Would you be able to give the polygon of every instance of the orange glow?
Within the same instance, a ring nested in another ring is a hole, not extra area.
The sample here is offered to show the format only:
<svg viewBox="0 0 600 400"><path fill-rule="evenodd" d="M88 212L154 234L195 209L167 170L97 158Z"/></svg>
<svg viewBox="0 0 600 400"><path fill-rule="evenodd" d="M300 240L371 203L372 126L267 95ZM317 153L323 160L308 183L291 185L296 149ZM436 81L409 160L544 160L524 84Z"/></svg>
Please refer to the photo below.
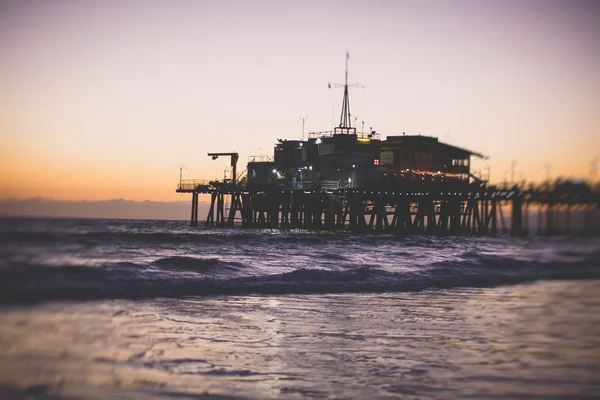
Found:
<svg viewBox="0 0 600 400"><path fill-rule="evenodd" d="M0 103L0 198L45 197L78 200L82 199L183 200L175 191L181 164L189 166L184 179L222 179L228 161L208 159L206 152L240 152L239 172L244 170L248 155L271 155L277 138L300 139L303 127L297 116L308 114L306 131L333 129L341 106L342 92L327 89L325 83L343 78L345 50L350 42L349 79L365 85L365 89L350 89L350 102L355 124L371 126L382 136L406 134L433 135L442 141L491 156L489 160L472 159L471 171L491 167L491 182L504 182L514 160L519 161L515 180L542 181L549 177L589 178L592 159L600 155L600 77L597 73L600 57L597 36L598 6L576 7L569 3L548 5L559 9L542 13L533 3L461 2L459 6L415 4L404 8L392 2L374 6L368 1L346 9L330 4L236 2L235 12L218 2L157 2L140 13L139 2L107 2L92 0L78 6L67 1L34 8L26 2L9 2L0 13ZM329 15L339 15L332 22L306 29L306 21L321 21ZM382 21L368 29L355 29L369 20ZM552 173L543 172L549 162Z"/></svg>

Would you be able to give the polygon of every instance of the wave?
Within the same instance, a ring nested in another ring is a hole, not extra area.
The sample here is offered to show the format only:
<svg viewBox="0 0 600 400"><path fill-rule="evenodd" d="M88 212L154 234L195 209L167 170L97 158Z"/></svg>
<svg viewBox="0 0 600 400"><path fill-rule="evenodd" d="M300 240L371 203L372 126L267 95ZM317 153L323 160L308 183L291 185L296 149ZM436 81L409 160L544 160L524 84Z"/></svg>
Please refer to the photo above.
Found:
<svg viewBox="0 0 600 400"><path fill-rule="evenodd" d="M444 251L450 248L475 245L491 239L483 237L411 235L381 234L354 234L347 232L328 232L293 230L275 230L269 229L244 231L228 229L206 229L200 228L193 230L179 226L169 230L160 230L160 224L146 225L143 229L95 231L96 225L85 226L89 231L43 230L0 230L0 244L11 246L33 246L74 245L89 248L100 246L121 246L134 245L160 247L194 245L199 246L222 245L264 245L299 246L342 245L360 249L366 246L386 246L411 252L423 249L430 251ZM580 244L581 238L534 238L518 239L532 248L552 246L553 240L558 240L561 247ZM494 239L500 245L513 245L513 238L499 237ZM579 254L580 247L575 251L564 250L565 257ZM475 256L479 255L479 251L472 251ZM598 251L596 245L596 256Z"/></svg>
<svg viewBox="0 0 600 400"><path fill-rule="evenodd" d="M232 273L241 270L245 267L244 264L236 262L226 262L222 261L217 258L200 258L181 256L172 256L174 257L160 258L150 264L164 270L177 270L208 274L215 274Z"/></svg>
<svg viewBox="0 0 600 400"><path fill-rule="evenodd" d="M196 231L147 232L133 231L98 231L78 232L56 231L8 231L0 232L0 243L37 244L72 244L93 245L131 243L156 244L193 244L197 243L218 244L255 243L286 244L301 244L316 245L330 243L341 243L357 245L390 244L399 244L410 247L444 248L458 241L464 241L465 237L448 236L399 235L391 234L354 234L342 231L325 233L317 231L279 230L254 230L246 232L228 229L200 229Z"/></svg>
<svg viewBox="0 0 600 400"><path fill-rule="evenodd" d="M246 234L187 233L140 232L93 232L81 233L59 232L4 232L0 234L0 243L39 244L51 244L58 243L63 244L67 243L72 244L93 245L110 244L128 242L139 242L147 244L171 244L194 243L246 242L253 239L256 240L256 235Z"/></svg>
<svg viewBox="0 0 600 400"><path fill-rule="evenodd" d="M21 268L2 273L3 278L0 284L0 303L17 303L56 300L131 299L162 297L173 297L258 294L269 295L334 293L389 292L409 292L430 289L443 289L467 287L481 288L530 282L538 280L575 279L600 279L600 269L597 261L557 262L520 261L504 257L495 258L483 257L478 261L473 260L433 263L429 265L401 271L393 271L364 266L349 268L328 269L320 268L300 268L292 271L274 274L258 274L251 276L242 276L251 268L239 263L224 262L214 258L204 259L185 257L166 257L149 264L119 263L99 267L71 266L59 268L39 267ZM194 274L168 274L171 270L196 272Z"/></svg>
<svg viewBox="0 0 600 400"><path fill-rule="evenodd" d="M305 232L272 230L256 231L245 233L228 229L201 230L197 232L108 232L104 231L94 232L68 232L36 231L24 232L20 231L6 232L0 232L0 243L26 245L78 244L85 246L110 245L128 243L132 244L155 245L208 244L231 244L264 243L289 245L298 244L310 244L315 245L345 240L349 234L342 232L338 232L326 235L315 232Z"/></svg>

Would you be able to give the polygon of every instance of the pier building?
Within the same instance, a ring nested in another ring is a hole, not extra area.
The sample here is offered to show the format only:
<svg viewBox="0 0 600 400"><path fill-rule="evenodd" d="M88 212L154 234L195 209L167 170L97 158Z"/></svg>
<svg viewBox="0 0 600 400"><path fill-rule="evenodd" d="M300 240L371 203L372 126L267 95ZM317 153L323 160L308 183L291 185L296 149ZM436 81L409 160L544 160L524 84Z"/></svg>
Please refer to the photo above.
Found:
<svg viewBox="0 0 600 400"><path fill-rule="evenodd" d="M204 222L205 226L294 229L298 228L373 232L452 234L495 234L502 231L518 236L527 234L530 206L538 207L545 214L544 233L556 233L555 210L562 209L567 211L567 221L564 231L569 231L569 211L575 207L590 209L598 208L600 195L585 185L574 187L535 188L516 185L499 188L488 184L486 180L471 171L472 158L488 158L481 153L444 143L433 137L417 135L390 135L383 140L376 130L359 131L351 123L346 61L346 78L339 125L331 131L309 133L307 140L278 139L272 156L253 156L248 160L245 176L237 175L238 152L208 153L213 159L223 156L230 157L233 178L219 181L180 180L177 193L192 193L191 226L198 226L198 194L210 194L210 207Z"/></svg>

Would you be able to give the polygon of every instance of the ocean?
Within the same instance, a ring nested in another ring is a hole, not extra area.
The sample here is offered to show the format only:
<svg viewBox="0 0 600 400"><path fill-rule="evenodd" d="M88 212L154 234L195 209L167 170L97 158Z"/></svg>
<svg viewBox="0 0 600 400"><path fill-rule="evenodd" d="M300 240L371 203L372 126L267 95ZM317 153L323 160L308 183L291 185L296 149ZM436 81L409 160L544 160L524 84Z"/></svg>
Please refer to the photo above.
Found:
<svg viewBox="0 0 600 400"><path fill-rule="evenodd" d="M600 392L600 238L556 236L552 237L406 236L334 232L190 228L186 221L0 218L0 397L62 399L84 398L317 399L480 399L597 399Z"/></svg>

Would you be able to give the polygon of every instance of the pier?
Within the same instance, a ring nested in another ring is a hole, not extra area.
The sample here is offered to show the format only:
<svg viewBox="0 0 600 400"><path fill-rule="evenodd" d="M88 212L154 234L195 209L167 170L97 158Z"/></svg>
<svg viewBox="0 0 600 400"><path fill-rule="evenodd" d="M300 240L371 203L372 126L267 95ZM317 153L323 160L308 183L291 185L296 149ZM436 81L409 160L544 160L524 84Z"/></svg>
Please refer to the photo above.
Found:
<svg viewBox="0 0 600 400"><path fill-rule="evenodd" d="M546 235L571 233L570 214L574 209L584 213L598 208L600 204L600 194L581 188L524 188L516 186L509 188L499 188L482 184L461 185L455 186L447 185L446 190L427 185L411 185L401 190L372 189L347 187L332 190L310 189L290 189L250 190L242 184L215 181L207 183L183 180L177 188L178 193L192 193L191 215L190 224L195 227L199 225L198 204L200 194L210 195L210 208L203 222L206 227L270 228L278 229L344 230L354 232L382 232L404 234L475 234L482 235L503 233L521 237L531 233ZM530 232L529 215L534 209L538 216L537 232ZM566 222L559 226L556 217L559 212L566 214Z"/></svg>
<svg viewBox="0 0 600 400"><path fill-rule="evenodd" d="M471 173L472 158L488 159L487 155L441 142L435 137L416 135L389 135L382 141L380 133L370 127L367 131L353 126L350 111L347 56L345 84L329 84L329 88L344 87L340 124L331 131L309 132L307 140L297 140L277 139L273 155L250 156L244 173L237 175L238 152L206 153L214 160L220 157L229 157L233 174L230 180L214 181L180 180L176 192L192 194L190 225L197 226L200 222L198 210L199 195L210 195L210 207L203 223L208 227L227 227L328 230L345 230L355 232L390 232L402 234L493 234L504 233L519 237L531 233L548 234L569 233L571 229L571 211L584 212L590 228L600 225L600 220L591 218L600 203L600 193L584 182L561 181L541 186L510 185L494 186L489 184L489 168L487 176ZM536 232L531 232L530 215L537 212ZM558 223L558 214L567 216L563 224Z"/></svg>

